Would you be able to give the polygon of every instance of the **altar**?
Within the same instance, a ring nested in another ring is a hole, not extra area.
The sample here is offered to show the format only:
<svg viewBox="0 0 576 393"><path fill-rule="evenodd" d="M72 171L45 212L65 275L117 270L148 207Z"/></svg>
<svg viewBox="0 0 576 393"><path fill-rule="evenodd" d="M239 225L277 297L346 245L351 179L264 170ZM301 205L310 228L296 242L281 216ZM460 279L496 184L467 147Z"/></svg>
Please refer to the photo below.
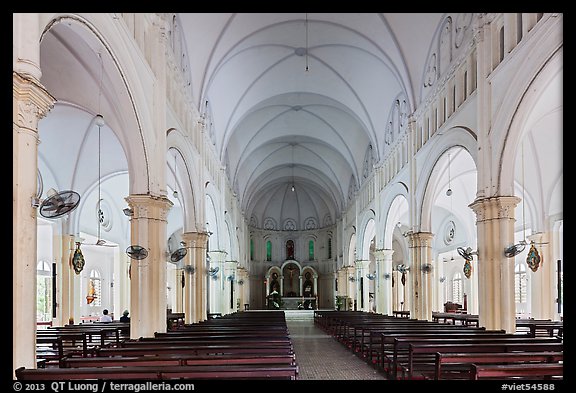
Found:
<svg viewBox="0 0 576 393"><path fill-rule="evenodd" d="M303 309L316 309L316 297L282 297L282 309L289 310L294 310L298 309L298 306L301 302Z"/></svg>

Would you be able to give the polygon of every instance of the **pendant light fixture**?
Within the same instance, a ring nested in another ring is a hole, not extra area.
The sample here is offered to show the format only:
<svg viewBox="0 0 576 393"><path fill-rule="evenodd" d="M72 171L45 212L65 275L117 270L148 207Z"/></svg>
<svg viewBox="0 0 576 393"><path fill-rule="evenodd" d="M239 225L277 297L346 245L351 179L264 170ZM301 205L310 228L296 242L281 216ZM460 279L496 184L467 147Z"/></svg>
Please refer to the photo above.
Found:
<svg viewBox="0 0 576 393"><path fill-rule="evenodd" d="M308 51L308 13L306 13L305 16L305 28L306 36L305 55L305 71L308 72L309 70Z"/></svg>
<svg viewBox="0 0 576 393"><path fill-rule="evenodd" d="M174 186L173 197L177 199L178 199L177 182L177 174L176 157L176 153L175 151L174 158Z"/></svg>
<svg viewBox="0 0 576 393"><path fill-rule="evenodd" d="M292 161L291 165L292 173L292 182L291 191L294 192L295 192L294 175L294 144L291 144L292 148Z"/></svg>
<svg viewBox="0 0 576 393"><path fill-rule="evenodd" d="M450 170L451 164L451 156L449 152L448 154L448 178L449 176L448 183L448 188L446 192L446 195L450 197L451 196L453 192L451 188L451 174Z"/></svg>
<svg viewBox="0 0 576 393"><path fill-rule="evenodd" d="M101 113L101 98L102 94L103 72L103 63L102 56L100 52L98 52L98 56L100 63L100 80L98 100L98 113L95 118L95 123L98 128L98 207L98 217L97 238L96 245L105 245L105 240L101 239L101 228L104 218L104 214L102 208L101 185L101 128L106 124Z"/></svg>

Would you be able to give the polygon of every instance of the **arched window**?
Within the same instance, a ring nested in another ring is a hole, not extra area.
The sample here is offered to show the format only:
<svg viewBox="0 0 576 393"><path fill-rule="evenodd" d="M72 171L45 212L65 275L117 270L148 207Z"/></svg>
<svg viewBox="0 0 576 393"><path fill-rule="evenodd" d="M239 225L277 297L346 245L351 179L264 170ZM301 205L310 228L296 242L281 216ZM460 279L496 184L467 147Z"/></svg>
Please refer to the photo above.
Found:
<svg viewBox="0 0 576 393"><path fill-rule="evenodd" d="M515 303L519 304L523 304L527 302L527 277L526 268L524 264L517 264L515 267Z"/></svg>
<svg viewBox="0 0 576 393"><path fill-rule="evenodd" d="M97 270L93 269L90 272L90 276L88 282L88 292L86 298L89 305L93 307L100 307L102 304L102 296L101 275Z"/></svg>
<svg viewBox="0 0 576 393"><path fill-rule="evenodd" d="M463 286L462 277L460 273L455 273L452 279L452 302L457 303L461 305L463 304Z"/></svg>
<svg viewBox="0 0 576 393"><path fill-rule="evenodd" d="M310 239L309 242L309 260L312 261L315 259L314 256L314 240Z"/></svg>
<svg viewBox="0 0 576 393"><path fill-rule="evenodd" d="M269 239L266 243L266 261L272 261L272 245L270 240Z"/></svg>
<svg viewBox="0 0 576 393"><path fill-rule="evenodd" d="M332 257L332 239L330 236L328 239L328 259L331 259Z"/></svg>
<svg viewBox="0 0 576 393"><path fill-rule="evenodd" d="M37 321L42 322L47 322L52 320L52 269L50 264L46 261L40 260L37 265Z"/></svg>
<svg viewBox="0 0 576 393"><path fill-rule="evenodd" d="M294 260L294 241L292 240L288 240L286 243L286 259L289 260Z"/></svg>
<svg viewBox="0 0 576 393"><path fill-rule="evenodd" d="M250 260L254 260L254 239L252 238L250 238Z"/></svg>

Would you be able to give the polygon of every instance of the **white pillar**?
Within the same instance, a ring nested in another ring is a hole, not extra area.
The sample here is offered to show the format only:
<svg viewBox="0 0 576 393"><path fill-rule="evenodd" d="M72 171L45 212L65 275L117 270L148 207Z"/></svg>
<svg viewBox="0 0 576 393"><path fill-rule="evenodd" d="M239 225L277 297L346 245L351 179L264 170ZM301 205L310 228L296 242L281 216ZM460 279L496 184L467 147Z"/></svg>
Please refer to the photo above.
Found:
<svg viewBox="0 0 576 393"><path fill-rule="evenodd" d="M224 261L224 277L225 275L224 287L223 300L224 306L223 310L227 315L236 311L237 298L236 294L237 288L236 289L237 271L237 261Z"/></svg>
<svg viewBox="0 0 576 393"><path fill-rule="evenodd" d="M131 304L130 308L131 318L131 338L148 337L153 337L155 332L165 332L167 328L167 316L166 251L166 216L173 203L165 197L157 197L149 195L130 195L125 199L134 212L131 218L131 245L140 245L148 251L147 257L139 260L131 259Z"/></svg>
<svg viewBox="0 0 576 393"><path fill-rule="evenodd" d="M375 293L376 301L376 312L386 315L393 315L392 280L392 257L394 250L388 249L381 249L379 250L375 250L376 264L376 295Z"/></svg>
<svg viewBox="0 0 576 393"><path fill-rule="evenodd" d="M347 310L353 310L354 302L356 299L356 281L355 267L351 266L347 266L344 268L345 274L345 294L349 298L346 300L350 303L346 307ZM353 281L349 280L351 276L355 280Z"/></svg>
<svg viewBox="0 0 576 393"><path fill-rule="evenodd" d="M218 273L213 276L210 276L209 282L210 304L210 313L218 313L225 314L225 282L226 278L224 268L224 263L227 253L224 251L209 251L210 259L210 268L213 269L218 268Z"/></svg>
<svg viewBox="0 0 576 393"><path fill-rule="evenodd" d="M549 239L549 233L538 233L528 237L529 240L535 242L534 246L538 251L541 261L537 271L532 271L527 265L527 271L530 277L531 299L531 316L536 319L554 319L557 306L556 301L555 273L556 263L552 258L552 254Z"/></svg>
<svg viewBox="0 0 576 393"><path fill-rule="evenodd" d="M368 279L366 276L369 272L369 268L370 260L358 260L355 262L356 268L356 277L357 309L361 311L369 311L369 286Z"/></svg>
<svg viewBox="0 0 576 393"><path fill-rule="evenodd" d="M504 255L504 249L514 243L514 210L520 199L514 196L502 196L477 199L469 206L476 214L477 218L478 244L478 262L477 267L479 287L479 311L479 325L490 330L502 329L509 333L515 332L514 263Z"/></svg>
<svg viewBox="0 0 576 393"><path fill-rule="evenodd" d="M38 131L38 122L53 106L55 100L36 79L13 72L13 204L13 265L12 269L13 295L12 319L13 327L13 367L36 368L36 277L37 255L37 209L32 206L32 199L37 193Z"/></svg>

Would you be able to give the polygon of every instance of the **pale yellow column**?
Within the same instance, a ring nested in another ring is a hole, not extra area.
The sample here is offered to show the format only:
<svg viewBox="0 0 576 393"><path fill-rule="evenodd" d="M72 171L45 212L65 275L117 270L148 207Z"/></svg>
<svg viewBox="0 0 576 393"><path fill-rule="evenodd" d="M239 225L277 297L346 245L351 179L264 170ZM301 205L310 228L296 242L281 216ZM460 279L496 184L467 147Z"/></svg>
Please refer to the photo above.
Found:
<svg viewBox="0 0 576 393"><path fill-rule="evenodd" d="M185 276L192 279L195 283L190 283L189 293L185 291L185 299L184 306L186 310L191 310L191 321L194 323L206 320L206 266L206 242L208 239L208 234L204 232L187 232L182 235L187 247L190 247L188 251L190 258L190 264L196 268L192 276ZM187 306L186 302L189 302Z"/></svg>
<svg viewBox="0 0 576 393"><path fill-rule="evenodd" d="M392 294L392 257L395 250L387 249L375 250L374 254L376 259L376 289L375 293L376 307L376 312L386 315L393 315L392 310L393 301Z"/></svg>
<svg viewBox="0 0 576 393"><path fill-rule="evenodd" d="M167 198L148 195L130 195L126 200L129 206L134 212L131 218L131 245L138 245L144 247L148 252L148 257L139 260L131 259L131 293L130 297L131 331L131 338L146 337L153 337L155 332L165 332L167 328L167 319L166 246L166 234L167 214L173 203Z"/></svg>
<svg viewBox="0 0 576 393"><path fill-rule="evenodd" d="M434 235L429 232L417 232L408 234L408 238L410 251L410 258L412 262L409 276L411 284L410 313L411 318L423 320L432 320L432 285L431 274L427 274L423 272L422 267L426 264L432 263L432 240Z"/></svg>
<svg viewBox="0 0 576 393"><path fill-rule="evenodd" d="M538 269L534 272L526 265L527 272L530 277L531 317L538 319L554 319L557 306L556 300L557 294L557 290L555 284L555 276L556 261L552 260L552 253L549 240L550 238L549 233L539 233L528 236L528 240L533 241L535 247L540 255L541 261ZM529 250L530 244L525 248Z"/></svg>
<svg viewBox="0 0 576 393"><path fill-rule="evenodd" d="M208 234L204 232L196 232L195 235L191 241L190 247L194 257L194 265L196 269L196 273L194 274L195 280L195 300L196 298L195 316L196 322L207 320L207 286L206 253L206 249L208 237Z"/></svg>
<svg viewBox="0 0 576 393"><path fill-rule="evenodd" d="M197 315L197 289L196 291L197 280L195 276L202 274L202 270L198 270L195 265L196 247L192 248L189 248L187 253L183 260L184 262L184 268L181 273L184 275L184 288L180 284L181 292L180 290L182 309L185 314L185 323L189 324L198 322L199 318ZM182 234L182 241L185 243L186 247L197 244L198 238L198 232L186 232ZM194 267L194 274L186 273L186 266L190 266ZM179 277L181 284L182 276Z"/></svg>
<svg viewBox="0 0 576 393"><path fill-rule="evenodd" d="M478 199L468 206L476 213L477 219L478 247L478 262L476 267L479 285L478 291L479 317L479 324L487 329L494 330L502 329L509 333L515 332L514 265L514 261L504 256L504 249L514 243L514 210L520 199L514 196L493 197Z"/></svg>
<svg viewBox="0 0 576 393"><path fill-rule="evenodd" d="M38 143L38 122L53 106L55 100L36 79L13 72L13 207L13 266L12 270L13 278L12 312L13 334L13 367L36 368L36 275L37 253L37 209L32 206L32 199L37 193Z"/></svg>
<svg viewBox="0 0 576 393"><path fill-rule="evenodd" d="M69 323L70 318L74 319L74 323L80 323L79 316L79 312L76 316L78 300L75 295L75 291L76 281L78 281L77 276L72 266L72 259L76 248L75 237L72 235L58 235L57 238L59 239L58 246L53 249L56 251L62 250L62 254L58 256L57 271L57 280L58 284L57 289L57 314L59 322L58 326L62 326Z"/></svg>

